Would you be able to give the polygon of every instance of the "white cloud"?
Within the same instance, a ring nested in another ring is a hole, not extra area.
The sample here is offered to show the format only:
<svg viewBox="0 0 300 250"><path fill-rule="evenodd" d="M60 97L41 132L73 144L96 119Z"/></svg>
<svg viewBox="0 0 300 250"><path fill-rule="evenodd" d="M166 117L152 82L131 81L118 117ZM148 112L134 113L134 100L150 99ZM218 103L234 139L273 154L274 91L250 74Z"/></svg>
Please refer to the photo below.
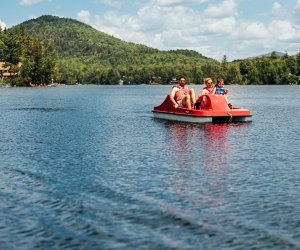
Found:
<svg viewBox="0 0 300 250"><path fill-rule="evenodd" d="M134 14L122 14L122 12L113 11L109 11L101 15L92 15L89 11L83 10L78 13L78 19L94 27L99 30L128 42L140 43L152 47L164 50L177 49L190 49L198 51L204 55L221 60L224 54L228 55L228 60L245 57L274 50L285 51L289 48L297 52L297 44L299 52L300 31L295 21L297 15L292 15L295 10L289 10L288 5L280 4L275 2L269 11L269 15L266 15L265 10L262 16L268 20L247 20L246 16L239 15L240 8L238 0L224 0L216 5L208 5L205 10L205 0L149 0L148 3L141 4ZM282 15L288 11L290 11L290 15ZM298 4L300 7L300 0L298 0Z"/></svg>
<svg viewBox="0 0 300 250"><path fill-rule="evenodd" d="M7 28L7 26L5 22L0 19L0 27L3 31L3 29Z"/></svg>
<svg viewBox="0 0 300 250"><path fill-rule="evenodd" d="M221 34L229 34L234 31L234 30L236 26L236 21L234 17L226 17L228 18L213 19L203 23L203 29L209 33L212 34L220 35Z"/></svg>
<svg viewBox="0 0 300 250"><path fill-rule="evenodd" d="M232 35L233 41L237 40L241 41L236 46L239 54L243 53L246 55L243 57L249 57L245 53L246 50L254 56L258 54L263 53L269 52L275 50L285 52L283 51L288 51L292 53L298 53L300 46L300 29L294 25L291 21L287 20L281 20L277 19L272 21L266 25L260 22L242 22L238 28ZM230 56L234 55L234 51Z"/></svg>
<svg viewBox="0 0 300 250"><path fill-rule="evenodd" d="M115 12L110 11L100 16L96 15L92 16L85 11L78 12L78 19L91 25L99 30L119 38L125 41L140 43L153 47L165 50L181 48L187 48L196 50L205 55L206 52L213 53L213 48L209 43L217 38L208 37L214 35L219 36L224 34L229 35L234 29L236 25L235 17L215 18L208 17L195 11L193 8L182 5L168 6L171 4L182 2L182 0L155 0L157 1L141 7L134 16L128 15L119 15ZM197 0L192 2L203 3L203 0Z"/></svg>
<svg viewBox="0 0 300 250"><path fill-rule="evenodd" d="M280 4L276 2L273 4L272 11L272 13L276 15L281 13L282 7L281 9L281 4Z"/></svg>
<svg viewBox="0 0 300 250"><path fill-rule="evenodd" d="M90 22L91 15L89 11L85 10L81 10L77 15L78 20L79 20L85 23L89 24Z"/></svg>
<svg viewBox="0 0 300 250"><path fill-rule="evenodd" d="M160 5L165 6L179 4L183 1L181 0L157 0L157 4Z"/></svg>
<svg viewBox="0 0 300 250"><path fill-rule="evenodd" d="M206 2L209 0L156 0L156 2L158 5L165 6L178 5L195 4L201 4Z"/></svg>
<svg viewBox="0 0 300 250"><path fill-rule="evenodd" d="M195 25L195 20L198 19L195 12L191 9L183 6L163 7L156 5L149 5L142 8L138 10L137 15L138 20L141 24L141 28L145 31L152 32L161 32L165 30L174 28L179 29L190 29L187 27L191 27ZM148 14L151 13L151 15Z"/></svg>
<svg viewBox="0 0 300 250"><path fill-rule="evenodd" d="M236 38L240 40L250 40L265 39L269 37L269 34L267 29L262 22L241 22L239 25L239 26L236 31L232 34L234 38Z"/></svg>
<svg viewBox="0 0 300 250"><path fill-rule="evenodd" d="M35 4L43 1L41 0L20 0L20 4L23 5L30 5Z"/></svg>
<svg viewBox="0 0 300 250"><path fill-rule="evenodd" d="M290 43L288 42L298 43L300 46L300 27L296 27L288 20L275 20L271 22L269 29L272 34L273 34L275 40L277 38L278 41Z"/></svg>
<svg viewBox="0 0 300 250"><path fill-rule="evenodd" d="M300 26L300 17L299 13L300 9L300 0L298 0L292 13L292 17L294 22L295 22L295 24Z"/></svg>
<svg viewBox="0 0 300 250"><path fill-rule="evenodd" d="M123 15L119 16L116 12L111 11L102 16L95 16L93 20L93 25L99 29L101 30L103 29L107 31L112 30L110 31L117 30L122 33L120 34L125 34L128 32L135 32L140 30L138 21L135 17L128 15ZM118 34L114 32L113 33L109 33L109 34L114 35Z"/></svg>
<svg viewBox="0 0 300 250"><path fill-rule="evenodd" d="M20 0L19 3L21 5L31 5L36 4L41 2L45 2L52 3L52 0Z"/></svg>
<svg viewBox="0 0 300 250"><path fill-rule="evenodd" d="M126 5L126 0L96 0L96 2L102 3L108 5L112 7L116 7L117 8L123 6L125 3Z"/></svg>
<svg viewBox="0 0 300 250"><path fill-rule="evenodd" d="M237 8L237 0L222 0L224 1L219 4L214 5L210 5L205 11L205 13L207 16L218 17L223 17L234 16L238 15Z"/></svg>

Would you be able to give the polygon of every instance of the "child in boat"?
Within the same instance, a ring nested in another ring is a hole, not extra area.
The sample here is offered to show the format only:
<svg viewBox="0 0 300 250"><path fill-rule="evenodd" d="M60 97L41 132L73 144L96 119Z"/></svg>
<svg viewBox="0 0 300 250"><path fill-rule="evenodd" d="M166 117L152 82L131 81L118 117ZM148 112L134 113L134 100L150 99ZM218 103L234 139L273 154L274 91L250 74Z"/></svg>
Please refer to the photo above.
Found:
<svg viewBox="0 0 300 250"><path fill-rule="evenodd" d="M232 106L230 102L229 104L226 94L229 92L227 91L229 90L225 89L224 84L224 80L222 78L218 78L217 81L217 85L216 83L214 93L217 95L224 95L225 98L227 102L229 107L232 108Z"/></svg>
<svg viewBox="0 0 300 250"><path fill-rule="evenodd" d="M227 91L229 90L225 89L224 84L224 80L222 78L218 78L217 81L216 85L215 86L215 94L218 95L225 95L229 92Z"/></svg>
<svg viewBox="0 0 300 250"><path fill-rule="evenodd" d="M188 89L188 87L186 85L186 80L184 76L180 76L178 80L178 84L174 86L173 85L172 91L170 95L171 100L175 108L176 108L179 106L185 107L189 109L189 110L192 109L193 106L195 102L195 94L194 89Z"/></svg>

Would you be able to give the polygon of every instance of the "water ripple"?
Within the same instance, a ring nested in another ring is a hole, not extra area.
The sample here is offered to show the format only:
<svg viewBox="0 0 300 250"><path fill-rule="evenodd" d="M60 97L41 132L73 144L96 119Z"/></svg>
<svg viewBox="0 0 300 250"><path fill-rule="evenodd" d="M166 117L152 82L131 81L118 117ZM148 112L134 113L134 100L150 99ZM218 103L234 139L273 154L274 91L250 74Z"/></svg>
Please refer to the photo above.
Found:
<svg viewBox="0 0 300 250"><path fill-rule="evenodd" d="M299 108L299 89L286 86L268 87L267 96L259 86L230 86L233 102L236 106L249 107L253 112L253 122L244 124L213 124L199 125L162 121L152 118L151 108L163 99L162 93L169 91L169 86L94 86L29 90L13 88L1 90L0 127L0 150L1 154L0 173L0 249L184 249L300 249L299 166L299 118L293 115ZM272 87L281 89L280 93L289 93L288 101L272 92ZM145 97L145 91L150 94Z"/></svg>

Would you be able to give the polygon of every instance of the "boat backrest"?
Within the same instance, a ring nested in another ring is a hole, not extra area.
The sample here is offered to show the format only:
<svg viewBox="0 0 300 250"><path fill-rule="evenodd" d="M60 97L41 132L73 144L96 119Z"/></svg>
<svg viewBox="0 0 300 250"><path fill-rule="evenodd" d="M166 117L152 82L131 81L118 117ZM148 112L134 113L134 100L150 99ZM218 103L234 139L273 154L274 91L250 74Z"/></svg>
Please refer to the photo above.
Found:
<svg viewBox="0 0 300 250"><path fill-rule="evenodd" d="M224 95L214 95L210 94L212 95L203 95L198 98L197 102L200 102L200 109L205 110L211 110L209 109L216 110L225 110L229 109L226 99Z"/></svg>
<svg viewBox="0 0 300 250"><path fill-rule="evenodd" d="M156 107L154 107L154 110L158 110L156 109L160 110L171 111L175 111L175 108L171 100L171 94L167 95L167 96L163 102L163 103Z"/></svg>

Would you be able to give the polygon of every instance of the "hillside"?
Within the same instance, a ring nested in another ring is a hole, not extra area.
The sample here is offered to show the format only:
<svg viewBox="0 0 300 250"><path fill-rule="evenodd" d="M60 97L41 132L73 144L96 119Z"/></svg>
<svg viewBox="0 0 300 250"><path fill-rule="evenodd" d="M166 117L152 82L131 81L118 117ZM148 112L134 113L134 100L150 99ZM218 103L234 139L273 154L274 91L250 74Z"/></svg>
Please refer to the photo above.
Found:
<svg viewBox="0 0 300 250"><path fill-rule="evenodd" d="M126 42L97 30L88 25L73 19L50 16L42 16L40 17L26 21L12 28L18 30L24 30L31 36L38 40L40 44L47 44L52 43L56 49L58 56L56 62L56 72L53 77L56 81L69 84L76 83L115 84L121 80L124 84L155 83L168 83L172 78L184 74L192 83L202 83L203 77L216 69L220 63L212 58L208 58L195 51L189 50L181 50L161 51L144 45L131 43Z"/></svg>
<svg viewBox="0 0 300 250"><path fill-rule="evenodd" d="M61 18L53 16L42 16L38 18L29 20L18 25L25 28L29 34L41 41L49 39L54 43L59 53L60 59L77 58L81 58L88 57L89 59L93 58L94 60L113 64L114 66L125 62L132 64L142 64L147 63L148 60L157 60L156 56L163 57L165 63L174 61L174 56L176 56L176 62L182 62L188 59L196 63L207 63L205 62L215 63L216 61L208 58L194 51L185 50L167 51L161 51L142 45L125 42L95 29L90 26L73 19L65 18Z"/></svg>
<svg viewBox="0 0 300 250"><path fill-rule="evenodd" d="M221 62L206 57L192 50L181 50L161 51L144 45L125 42L95 29L90 26L76 20L51 16L41 16L41 17L24 22L0 34L0 56L2 60L15 65L20 61L22 66L17 72L19 76L15 79L9 79L22 86L32 80L35 83L50 83L54 81L67 84L74 84L78 83L87 84L139 84L143 83L148 84L168 83L175 77L185 75L189 83L203 84L203 79L209 76L215 79L222 76L226 83L251 84L298 84L300 72L299 68L300 62L300 53L293 56L283 55L275 51L265 55L227 63L226 56Z"/></svg>
<svg viewBox="0 0 300 250"><path fill-rule="evenodd" d="M273 58L278 57L282 57L286 55L286 53L274 51L268 53L261 55L260 55L253 57L247 58L249 59L262 58L266 58L275 57Z"/></svg>

